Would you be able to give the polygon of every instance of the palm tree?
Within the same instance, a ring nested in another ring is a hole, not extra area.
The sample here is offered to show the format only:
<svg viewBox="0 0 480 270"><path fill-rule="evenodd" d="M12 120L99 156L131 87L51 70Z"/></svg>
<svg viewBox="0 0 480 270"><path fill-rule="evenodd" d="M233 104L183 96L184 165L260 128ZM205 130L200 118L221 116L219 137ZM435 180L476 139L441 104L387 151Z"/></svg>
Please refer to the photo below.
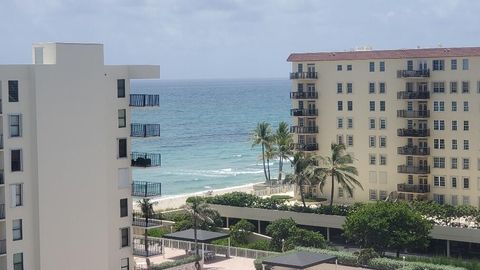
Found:
<svg viewBox="0 0 480 270"><path fill-rule="evenodd" d="M330 206L332 206L333 202L335 186L335 181L348 192L350 196L353 196L353 189L357 186L363 190L361 183L357 180L358 174L357 168L353 166L353 159L351 155L346 153L344 144L331 143L331 156L321 157L319 158L320 164L311 168L310 174L325 178L329 176L331 177L331 183ZM322 188L324 186L325 182L322 182L320 186Z"/></svg>
<svg viewBox="0 0 480 270"><path fill-rule="evenodd" d="M209 205L205 202L203 198L198 196L196 196L189 199L186 206L186 211L188 211L191 215L193 223L194 235L194 240L195 252L197 259L195 264L198 270L199 264L199 256L197 235L198 223L203 222L209 224L214 224L213 217L217 214L215 210L211 209Z"/></svg>
<svg viewBox="0 0 480 270"><path fill-rule="evenodd" d="M293 154L293 138L292 134L290 134L287 122L280 122L275 134L276 156L279 157L279 170L278 181L281 182L281 176L283 169L283 161L289 159Z"/></svg>
<svg viewBox="0 0 480 270"><path fill-rule="evenodd" d="M262 123L258 123L256 128L253 132L251 139L252 143L252 148L257 145L261 145L262 147L262 158L264 173L266 181L267 183L269 180L269 178L267 174L267 170L265 162L265 154L266 148L270 146L272 141L272 132L270 126L270 124L266 122L260 122Z"/></svg>
<svg viewBox="0 0 480 270"><path fill-rule="evenodd" d="M265 152L266 163L267 169L268 182L271 184L272 184L270 170L270 160L272 160L275 158L276 154L276 150L274 146L272 145L266 145Z"/></svg>
<svg viewBox="0 0 480 270"><path fill-rule="evenodd" d="M146 263L147 261L147 269L150 269L150 261L148 257L148 225L149 219L153 217L155 215L154 208L153 210L154 205L158 204L158 202L154 202L147 198L143 198L143 199L137 202L138 206L141 210L143 216L145 220L144 239L145 245L144 243L145 249L145 253L147 256Z"/></svg>
<svg viewBox="0 0 480 270"><path fill-rule="evenodd" d="M294 170L291 181L299 188L300 192L301 200L304 207L306 207L305 198L303 187L311 184L311 174L309 174L309 168L316 163L312 155L305 154L304 152L296 152L293 157L292 164Z"/></svg>

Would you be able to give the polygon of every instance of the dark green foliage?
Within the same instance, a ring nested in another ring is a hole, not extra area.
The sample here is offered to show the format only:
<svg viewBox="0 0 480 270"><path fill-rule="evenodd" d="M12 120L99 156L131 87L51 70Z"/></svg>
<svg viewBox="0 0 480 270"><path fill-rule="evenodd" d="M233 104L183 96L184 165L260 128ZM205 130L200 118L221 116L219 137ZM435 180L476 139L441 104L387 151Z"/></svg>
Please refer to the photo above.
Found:
<svg viewBox="0 0 480 270"><path fill-rule="evenodd" d="M230 235L232 242L243 244L248 243L247 239L250 234L255 230L255 226L251 223L244 219L242 219L234 225L230 227Z"/></svg>
<svg viewBox="0 0 480 270"><path fill-rule="evenodd" d="M165 227L160 227L162 228L153 228L148 230L148 236L153 237L161 238L162 237L166 234L170 233L171 232L170 229L169 229Z"/></svg>
<svg viewBox="0 0 480 270"><path fill-rule="evenodd" d="M284 240L283 246L284 250L289 250L294 248L297 246L301 246L323 248L326 246L326 242L324 238L320 233L303 229L297 227L295 221L290 218L288 219L279 219L273 222L267 226L267 234L272 238L270 244L272 250L277 251L282 251L282 240Z"/></svg>
<svg viewBox="0 0 480 270"><path fill-rule="evenodd" d="M285 245L288 249L292 249L296 247L297 246L309 247L320 248L325 248L326 246L326 242L322 234L321 234L317 232L305 229L297 228L291 236L286 240Z"/></svg>
<svg viewBox="0 0 480 270"><path fill-rule="evenodd" d="M371 248L367 248L365 249L361 249L360 251L354 252L354 256L355 254L357 257L357 263L361 265L366 265L371 259L379 257L378 253L373 249Z"/></svg>
<svg viewBox="0 0 480 270"><path fill-rule="evenodd" d="M292 199L292 197L288 195L272 195L270 198L274 200L284 201Z"/></svg>
<svg viewBox="0 0 480 270"><path fill-rule="evenodd" d="M272 238L270 243L273 250L278 251L282 251L282 239L286 241L290 236L294 234L297 228L294 220L290 218L288 219L279 219L275 221L268 225L266 229L266 233Z"/></svg>

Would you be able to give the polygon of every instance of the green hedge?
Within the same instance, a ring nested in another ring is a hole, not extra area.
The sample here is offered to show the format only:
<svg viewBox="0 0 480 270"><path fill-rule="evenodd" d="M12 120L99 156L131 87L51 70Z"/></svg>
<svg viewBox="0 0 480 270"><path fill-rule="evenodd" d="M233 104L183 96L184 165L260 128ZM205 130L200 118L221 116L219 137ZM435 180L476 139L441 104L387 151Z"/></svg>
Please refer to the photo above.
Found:
<svg viewBox="0 0 480 270"><path fill-rule="evenodd" d="M191 256L189 257L188 257L178 260L166 262L159 264L155 264L151 265L150 269L153 270L159 270L171 268L185 264L187 264L195 262L197 259L197 257L195 256Z"/></svg>

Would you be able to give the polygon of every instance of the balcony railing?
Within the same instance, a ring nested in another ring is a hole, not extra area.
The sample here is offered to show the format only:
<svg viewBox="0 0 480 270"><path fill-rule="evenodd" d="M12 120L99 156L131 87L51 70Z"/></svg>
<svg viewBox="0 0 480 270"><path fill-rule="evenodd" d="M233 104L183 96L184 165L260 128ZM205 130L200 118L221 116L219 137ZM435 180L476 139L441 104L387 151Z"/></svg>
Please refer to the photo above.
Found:
<svg viewBox="0 0 480 270"><path fill-rule="evenodd" d="M148 107L159 106L159 95L138 94L131 94L130 97L130 106L133 107Z"/></svg>
<svg viewBox="0 0 480 270"><path fill-rule="evenodd" d="M290 74L290 79L317 79L318 77L318 73L316 72L293 72L291 73Z"/></svg>
<svg viewBox="0 0 480 270"><path fill-rule="evenodd" d="M430 92L426 91L412 91L414 92L406 91L401 91L397 93L397 99L429 99L430 97Z"/></svg>
<svg viewBox="0 0 480 270"><path fill-rule="evenodd" d="M317 151L318 149L318 144L316 143L302 144L298 143L296 144L295 145L295 150L300 151Z"/></svg>
<svg viewBox="0 0 480 270"><path fill-rule="evenodd" d="M291 116L317 116L318 114L318 110L316 109L291 109Z"/></svg>
<svg viewBox="0 0 480 270"><path fill-rule="evenodd" d="M430 77L430 71L429 69L425 69L423 70L398 70L397 73L397 77L400 78L426 78Z"/></svg>
<svg viewBox="0 0 480 270"><path fill-rule="evenodd" d="M430 148L426 147L421 147L410 145L405 145L407 146L399 147L397 149L397 154L402 155L430 155Z"/></svg>
<svg viewBox="0 0 480 270"><path fill-rule="evenodd" d="M291 92L290 94L290 98L293 99L317 99L318 97L318 92L312 92L306 91L308 92Z"/></svg>
<svg viewBox="0 0 480 270"><path fill-rule="evenodd" d="M430 185L426 184L417 185L411 184L398 184L397 186L397 190L398 192L415 193L429 193L430 191Z"/></svg>
<svg viewBox="0 0 480 270"><path fill-rule="evenodd" d="M0 255L2 254L6 254L6 239L2 239L4 240L0 240Z"/></svg>
<svg viewBox="0 0 480 270"><path fill-rule="evenodd" d="M318 133L318 126L291 126L290 128L290 132L295 133L303 134L314 133Z"/></svg>
<svg viewBox="0 0 480 270"><path fill-rule="evenodd" d="M401 200L414 201L412 200L419 201L428 201L428 194L422 193L412 194L414 193L407 194L409 193L404 193L400 192L399 194L398 192L398 199ZM410 195L412 196L409 196Z"/></svg>
<svg viewBox="0 0 480 270"><path fill-rule="evenodd" d="M403 165L399 165L397 168L397 172L399 173L418 174L429 174L430 172L430 167L428 166L417 166Z"/></svg>
<svg viewBox="0 0 480 270"><path fill-rule="evenodd" d="M428 110L413 111L405 110L397 110L397 117L406 118L426 118L430 117L430 111Z"/></svg>
<svg viewBox="0 0 480 270"><path fill-rule="evenodd" d="M0 220L6 219L5 218L5 204L0 204Z"/></svg>
<svg viewBox="0 0 480 270"><path fill-rule="evenodd" d="M148 153L132 152L131 157L131 166L136 167L152 167L161 166L161 154L155 153Z"/></svg>
<svg viewBox="0 0 480 270"><path fill-rule="evenodd" d="M428 129L410 129L406 128L408 129L397 129L397 135L403 137L426 137L430 136L430 130Z"/></svg>
<svg viewBox="0 0 480 270"><path fill-rule="evenodd" d="M133 255L137 256L146 257L161 255L163 250L162 245L162 240L160 239L152 238L148 238L147 241L147 245L145 245L145 238L141 237L133 237Z"/></svg>
<svg viewBox="0 0 480 270"><path fill-rule="evenodd" d="M134 226L147 228L152 227L158 227L162 225L161 216L159 213L155 213L148 218L148 220L144 217L143 213L138 211L134 211L133 213L133 217L132 224Z"/></svg>
<svg viewBox="0 0 480 270"><path fill-rule="evenodd" d="M131 195L135 197L156 197L161 196L161 183L157 182L138 181L134 181L133 180L132 185Z"/></svg>
<svg viewBox="0 0 480 270"><path fill-rule="evenodd" d="M160 124L144 124L132 123L131 126L131 137L159 137L160 135Z"/></svg>

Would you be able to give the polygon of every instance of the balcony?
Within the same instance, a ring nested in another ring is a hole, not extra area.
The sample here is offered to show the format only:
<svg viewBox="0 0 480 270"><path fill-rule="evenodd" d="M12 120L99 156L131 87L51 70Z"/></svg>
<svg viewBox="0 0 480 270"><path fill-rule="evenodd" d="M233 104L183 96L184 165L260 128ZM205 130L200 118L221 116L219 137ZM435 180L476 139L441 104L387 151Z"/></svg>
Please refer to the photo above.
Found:
<svg viewBox="0 0 480 270"><path fill-rule="evenodd" d="M426 91L413 91L415 92L407 91L401 91L397 93L397 99L429 99L430 97L430 92Z"/></svg>
<svg viewBox="0 0 480 270"><path fill-rule="evenodd" d="M317 99L318 97L318 92L310 92L306 91L308 92L291 92L290 94L290 98L293 99Z"/></svg>
<svg viewBox="0 0 480 270"><path fill-rule="evenodd" d="M155 153L150 153L132 152L131 155L131 166L134 167L154 167L161 166L161 154Z"/></svg>
<svg viewBox="0 0 480 270"><path fill-rule="evenodd" d="M397 149L397 154L402 155L416 155L421 156L430 155L430 149L427 147L421 147L410 145L405 145L407 146L399 147Z"/></svg>
<svg viewBox="0 0 480 270"><path fill-rule="evenodd" d="M398 70L397 73L397 77L400 78L426 78L430 77L430 71L429 69L425 69L423 70Z"/></svg>
<svg viewBox="0 0 480 270"><path fill-rule="evenodd" d="M397 129L397 135L401 137L426 137L430 136L430 130L428 129L410 129L406 128L408 129Z"/></svg>
<svg viewBox="0 0 480 270"><path fill-rule="evenodd" d="M131 137L160 137L160 124L144 124L132 123L131 126Z"/></svg>
<svg viewBox="0 0 480 270"><path fill-rule="evenodd" d="M3 203L4 204L0 204L0 220L6 219L5 218L5 204Z"/></svg>
<svg viewBox="0 0 480 270"><path fill-rule="evenodd" d="M421 201L428 201L428 194L422 193L415 193L417 194L411 193L404 193L400 192L399 194L398 192L398 198L399 200L414 201L412 200Z"/></svg>
<svg viewBox="0 0 480 270"><path fill-rule="evenodd" d="M142 212L138 211L134 211L133 214L132 226L147 228L159 227L162 225L161 214L159 213L155 213L147 219L144 216Z"/></svg>
<svg viewBox="0 0 480 270"><path fill-rule="evenodd" d="M138 94L137 94L130 94L130 106L133 107L150 107L159 106L159 95Z"/></svg>
<svg viewBox="0 0 480 270"><path fill-rule="evenodd" d="M426 118L430 117L430 111L428 110L413 111L405 110L397 110L397 117L406 118Z"/></svg>
<svg viewBox="0 0 480 270"><path fill-rule="evenodd" d="M293 72L291 73L290 74L290 79L317 79L318 77L318 73L316 72Z"/></svg>
<svg viewBox="0 0 480 270"><path fill-rule="evenodd" d="M316 109L291 109L291 116L317 116L318 114L318 110Z"/></svg>
<svg viewBox="0 0 480 270"><path fill-rule="evenodd" d="M302 144L299 143L295 144L295 150L298 151L317 151L318 149L318 144L316 143L312 143Z"/></svg>
<svg viewBox="0 0 480 270"><path fill-rule="evenodd" d="M145 238L141 237L133 237L133 256L148 257L160 255L161 255L163 250L162 245L162 240L160 239L152 238L148 238L145 244Z"/></svg>
<svg viewBox="0 0 480 270"><path fill-rule="evenodd" d="M428 166L420 166L400 165L397 167L397 171L398 173L417 174L429 174L430 172L430 167Z"/></svg>
<svg viewBox="0 0 480 270"><path fill-rule="evenodd" d="M417 185L411 184L398 184L397 186L397 190L398 192L413 193L429 193L430 191L430 185L426 184Z"/></svg>
<svg viewBox="0 0 480 270"><path fill-rule="evenodd" d="M132 186L131 195L135 197L141 197L145 198L150 197L156 197L161 196L161 183L157 182L136 181L132 181Z"/></svg>
<svg viewBox="0 0 480 270"><path fill-rule="evenodd" d="M303 134L309 134L318 133L318 126L291 126L290 128L290 132L292 133Z"/></svg>
<svg viewBox="0 0 480 270"><path fill-rule="evenodd" d="M0 255L6 254L6 239L2 239L4 240L0 240Z"/></svg>

